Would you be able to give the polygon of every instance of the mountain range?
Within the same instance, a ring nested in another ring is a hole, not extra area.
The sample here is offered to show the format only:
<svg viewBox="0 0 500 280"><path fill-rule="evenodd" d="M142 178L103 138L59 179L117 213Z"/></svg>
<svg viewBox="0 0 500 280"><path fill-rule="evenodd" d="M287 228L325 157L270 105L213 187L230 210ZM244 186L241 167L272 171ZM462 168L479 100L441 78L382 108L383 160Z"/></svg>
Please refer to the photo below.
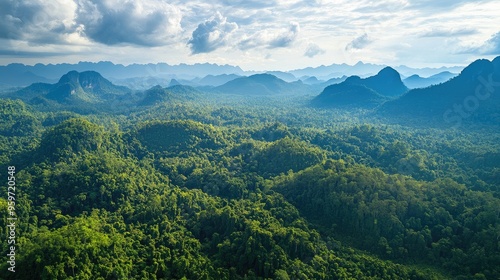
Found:
<svg viewBox="0 0 500 280"><path fill-rule="evenodd" d="M376 75L364 79L357 76L351 76L344 81L338 84L334 84L326 87L321 94L316 97L313 101L314 105L322 107L349 107L370 109L376 107L389 99L397 97L408 91L408 88L404 85L398 72L392 68L386 67Z"/></svg>
<svg viewBox="0 0 500 280"><path fill-rule="evenodd" d="M63 75L73 70L78 72L95 71L117 84L124 85L136 89L146 89L158 84L165 85L172 79L178 79L182 85L201 86L220 86L220 82L210 82L210 76L226 76L226 78L238 76L248 76L256 74L268 73L288 82L313 77L319 81L325 82L329 79L355 75L366 77L374 75L386 66L359 62L355 65L339 64L333 64L326 66L310 67L288 71L244 71L239 66L208 64L210 63L187 65L188 64L170 65L165 63L149 64L135 64L127 65L117 64L107 61L99 62L81 62L74 64L46 64L27 65L16 63L0 67L0 88L27 86L35 82L54 83ZM411 68L404 66L393 67L404 76L408 77L415 74L427 77L445 71L457 73L464 67L420 68ZM207 80L203 81L206 76Z"/></svg>
<svg viewBox="0 0 500 280"><path fill-rule="evenodd" d="M308 94L313 92L312 88L299 81L289 83L271 74L257 74L247 77L241 77L230 81L220 86L213 88L214 92L251 96L268 95L280 95L303 94Z"/></svg>
<svg viewBox="0 0 500 280"><path fill-rule="evenodd" d="M54 84L42 83L35 83L14 93L16 97L32 103L35 99L40 100L40 98L51 100L61 103L71 103L77 101L81 101L89 103L97 103L130 93L130 89L123 86L117 86L113 84L108 80L104 78L98 73L94 71L86 71L80 73L76 71L71 71L61 77L58 82Z"/></svg>
<svg viewBox="0 0 500 280"><path fill-rule="evenodd" d="M453 73L446 71L431 76L426 78L420 77L419 75L415 74L411 76L404 79L403 82L407 87L411 89L418 88L424 88L433 85L439 84L447 81L456 76L458 75Z"/></svg>
<svg viewBox="0 0 500 280"><path fill-rule="evenodd" d="M399 98L383 104L379 109L377 114L391 119L395 119L399 122L411 123L418 122L434 122L449 126L457 127L466 122L481 123L481 124L492 123L500 124L500 95L497 93L500 86L500 56L491 61L482 58L474 62L465 68L459 75L444 83L424 88L414 89L409 91Z"/></svg>
<svg viewBox="0 0 500 280"><path fill-rule="evenodd" d="M408 89L403 82L400 75L394 68L385 67L375 75L365 78L354 76L337 78L324 82L312 77L304 77L305 82L300 81L288 82L268 73L248 76L228 75L209 75L196 80L196 84L206 84L198 87L186 86L173 78L167 86L156 85L140 91L134 91L127 87L116 85L96 71L77 72L73 70L62 75L56 83L34 83L27 87L2 95L11 98L18 98L30 104L85 106L92 108L93 104L108 106L120 105L124 108L138 106L149 106L174 100L189 100L199 96L217 93L244 96L274 96L278 98L282 96L306 96L317 95L312 100L312 105L321 107L374 109L372 114L400 123L435 123L456 126L469 122L482 124L500 122L500 97L497 93L500 85L500 56L491 61L483 59L474 62L465 68L456 76L444 82L437 82L455 75L447 71L428 78L410 77L404 80L408 83L437 83L422 88Z"/></svg>

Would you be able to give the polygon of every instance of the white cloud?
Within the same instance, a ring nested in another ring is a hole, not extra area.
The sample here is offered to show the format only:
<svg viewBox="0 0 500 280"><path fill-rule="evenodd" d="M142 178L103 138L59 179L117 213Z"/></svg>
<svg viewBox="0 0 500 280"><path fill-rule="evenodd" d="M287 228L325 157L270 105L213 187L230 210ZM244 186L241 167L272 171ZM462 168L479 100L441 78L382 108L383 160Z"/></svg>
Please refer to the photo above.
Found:
<svg viewBox="0 0 500 280"><path fill-rule="evenodd" d="M190 47L193 54L202 53L208 53L213 51L222 46L226 45L229 34L238 28L237 24L233 22L228 22L226 18L219 13L216 14L216 15L207 21L198 25L198 27L193 31L192 36L188 43Z"/></svg>
<svg viewBox="0 0 500 280"><path fill-rule="evenodd" d="M289 28L275 35L273 39L269 41L269 48L274 48L287 47L291 45L297 38L299 34L300 30L300 25L296 22L291 22Z"/></svg>
<svg viewBox="0 0 500 280"><path fill-rule="evenodd" d="M368 34L364 33L364 34L358 37L353 40L346 46L346 50L350 50L354 49L357 50L362 49L369 45L372 41L368 36Z"/></svg>
<svg viewBox="0 0 500 280"><path fill-rule="evenodd" d="M288 28L277 31L266 30L259 32L257 32L249 36L245 36L239 43L239 48L243 50L247 50L258 47L265 47L270 49L277 48L283 48L291 46L296 40L299 35L300 31L300 27L299 23L295 22L291 22Z"/></svg>
<svg viewBox="0 0 500 280"><path fill-rule="evenodd" d="M500 4L494 0L448 0L438 1L398 0L374 1L322 0L310 1L288 0L217 0L209 2L198 0L101 0L32 0L28 1L10 0L0 0L0 63L23 62L33 63L72 60L108 60L132 63L152 62L189 63L204 62L241 64L242 68L256 69L268 67L269 62L262 59L266 53L272 56L273 66L282 69L315 66L327 63L355 63L359 60L375 63L410 64L437 60L465 64L474 58L497 53L497 36L489 38L499 30L493 23L500 17ZM468 45L468 52L458 50Z"/></svg>
<svg viewBox="0 0 500 280"><path fill-rule="evenodd" d="M422 37L452 37L471 35L479 33L476 29L467 27L463 27L465 28L433 28L429 30L425 30L419 33L421 34L418 34Z"/></svg>
<svg viewBox="0 0 500 280"><path fill-rule="evenodd" d="M490 39L485 42L481 49L481 52L488 55L500 55L500 32L495 33Z"/></svg>
<svg viewBox="0 0 500 280"><path fill-rule="evenodd" d="M466 46L462 46L460 50L459 48L459 53L464 53L468 54L470 53L474 54L487 55L500 55L500 32L496 32L498 33L493 34L490 38L481 44L480 45Z"/></svg>
<svg viewBox="0 0 500 280"><path fill-rule="evenodd" d="M108 45L125 44L132 44L146 46L157 46L172 43L175 38L182 30L180 22L182 17L178 8L159 0L139 1L97 0L79 0L78 5L76 21L83 29L83 31L88 38L96 42Z"/></svg>
<svg viewBox="0 0 500 280"><path fill-rule="evenodd" d="M46 1L41 0L27 1L8 0L0 2L0 19L2 23L0 26L0 38L29 41L35 44L64 43L68 43L67 37L69 34L78 33L78 27L74 22L74 11L76 7L75 2L62 0Z"/></svg>
<svg viewBox="0 0 500 280"><path fill-rule="evenodd" d="M312 58L317 55L324 54L325 52L325 50L321 48L316 44L312 43L309 43L304 54L306 56Z"/></svg>

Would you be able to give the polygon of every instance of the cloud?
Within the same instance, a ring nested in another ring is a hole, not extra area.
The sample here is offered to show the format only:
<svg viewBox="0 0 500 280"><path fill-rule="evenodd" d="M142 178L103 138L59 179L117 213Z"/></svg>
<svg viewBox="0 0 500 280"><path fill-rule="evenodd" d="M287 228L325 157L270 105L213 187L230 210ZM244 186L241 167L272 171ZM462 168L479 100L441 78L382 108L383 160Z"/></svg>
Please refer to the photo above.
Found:
<svg viewBox="0 0 500 280"><path fill-rule="evenodd" d="M487 55L500 55L500 32L493 34L489 39L482 43L476 44L472 44L466 45L459 41L455 44L459 46L458 47L454 54L464 54Z"/></svg>
<svg viewBox="0 0 500 280"><path fill-rule="evenodd" d="M198 25L198 27L194 30L192 34L192 38L188 41L188 45L190 46L192 54L204 53L208 53L213 51L222 46L226 45L229 34L238 28L237 24L233 22L227 22L227 19L218 13L213 17L207 21Z"/></svg>
<svg viewBox="0 0 500 280"><path fill-rule="evenodd" d="M30 51L15 50L9 49L0 49L0 56L16 57L29 58L38 58L42 56L45 57L52 57L59 56L62 54L59 52L48 52L38 51L40 52Z"/></svg>
<svg viewBox="0 0 500 280"><path fill-rule="evenodd" d="M36 0L32 1L25 1L7 0L0 2L0 20L2 23L0 26L0 38L18 40L25 40L35 44L47 44L67 42L69 34L76 33L79 31L78 27L73 23L75 3L70 1L61 1L57 0L51 1Z"/></svg>
<svg viewBox="0 0 500 280"><path fill-rule="evenodd" d="M108 45L125 44L130 44L142 46L158 46L168 44L176 35L182 31L180 22L182 17L179 9L169 4L157 0L141 1L95 0L78 0L76 23L83 27L83 31L86 36L93 41Z"/></svg>
<svg viewBox="0 0 500 280"><path fill-rule="evenodd" d="M487 55L500 55L500 32L495 33L497 34L492 35L492 37L488 40L478 49L479 53Z"/></svg>
<svg viewBox="0 0 500 280"><path fill-rule="evenodd" d="M311 58L317 55L324 54L325 52L325 50L321 49L317 44L311 43L307 46L307 48L304 54L304 55Z"/></svg>
<svg viewBox="0 0 500 280"><path fill-rule="evenodd" d="M284 31L276 36L276 37L269 41L269 48L276 48L287 47L291 45L296 39L297 38L300 31L300 27L299 23L295 22L292 22L287 30Z"/></svg>
<svg viewBox="0 0 500 280"><path fill-rule="evenodd" d="M221 2L226 6L242 8L260 8L271 7L276 5L276 1L264 0L222 0Z"/></svg>
<svg viewBox="0 0 500 280"><path fill-rule="evenodd" d="M471 35L476 34L479 32L475 29L471 28L461 28L457 29L451 28L436 28L430 30L424 31L420 33L420 37L453 37Z"/></svg>
<svg viewBox="0 0 500 280"><path fill-rule="evenodd" d="M291 22L288 28L277 31L273 31L265 30L248 36L243 39L238 43L238 47L242 50L246 50L251 49L257 47L265 47L269 49L278 48L282 48L290 46L295 42L300 32L300 27L299 23Z"/></svg>
<svg viewBox="0 0 500 280"><path fill-rule="evenodd" d="M178 8L158 0L139 1L97 0L61 0L45 1L41 0L25 1L8 0L0 2L0 19L3 24L0 27L0 38L28 41L32 44L84 44L92 41L108 45L125 44L132 44L142 46L155 46L167 44L171 38L181 31L181 15Z"/></svg>
<svg viewBox="0 0 500 280"><path fill-rule="evenodd" d="M364 34L356 38L347 45L345 49L347 50L358 49L362 49L369 45L372 41L365 32Z"/></svg>
<svg viewBox="0 0 500 280"><path fill-rule="evenodd" d="M428 11L436 12L439 11L444 11L448 12L453 9L464 5L470 3L478 4L478 2L486 2L488 1L474 0L442 0L438 1L432 0L409 0L408 3L407 8L411 10L415 10L415 9L427 12Z"/></svg>

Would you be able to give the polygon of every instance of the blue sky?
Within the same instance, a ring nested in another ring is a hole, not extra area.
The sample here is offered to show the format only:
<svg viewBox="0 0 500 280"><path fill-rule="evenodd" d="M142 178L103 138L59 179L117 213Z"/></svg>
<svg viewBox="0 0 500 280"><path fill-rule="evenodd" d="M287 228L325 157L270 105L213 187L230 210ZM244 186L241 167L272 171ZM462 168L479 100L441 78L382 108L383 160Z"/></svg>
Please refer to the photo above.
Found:
<svg viewBox="0 0 500 280"><path fill-rule="evenodd" d="M300 1L294 0L249 0L177 1L149 0L137 1L99 0L0 0L0 65L17 62L28 64L107 60L124 64L165 62L171 64L215 63L237 65L246 70L288 70L337 63L354 64L359 61L397 66L430 67L465 65L478 58L492 58L500 54L500 1L444 0L337 1L319 0Z"/></svg>

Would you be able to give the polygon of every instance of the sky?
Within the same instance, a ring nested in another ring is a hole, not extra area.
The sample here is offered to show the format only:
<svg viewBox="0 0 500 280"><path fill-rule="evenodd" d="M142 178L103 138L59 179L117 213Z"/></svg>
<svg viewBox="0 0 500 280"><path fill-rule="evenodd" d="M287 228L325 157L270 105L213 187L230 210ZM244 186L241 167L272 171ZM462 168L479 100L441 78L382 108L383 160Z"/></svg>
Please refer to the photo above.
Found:
<svg viewBox="0 0 500 280"><path fill-rule="evenodd" d="M440 0L394 0L382 1L306 0L191 0L185 1L139 0L0 0L0 66L12 63L36 64L109 61L122 64L165 62L172 65L179 64L211 63L236 65L245 70L288 70L344 63L352 65L358 61L395 66L404 65L415 67L464 66L479 58L491 59L500 54L500 1Z"/></svg>

